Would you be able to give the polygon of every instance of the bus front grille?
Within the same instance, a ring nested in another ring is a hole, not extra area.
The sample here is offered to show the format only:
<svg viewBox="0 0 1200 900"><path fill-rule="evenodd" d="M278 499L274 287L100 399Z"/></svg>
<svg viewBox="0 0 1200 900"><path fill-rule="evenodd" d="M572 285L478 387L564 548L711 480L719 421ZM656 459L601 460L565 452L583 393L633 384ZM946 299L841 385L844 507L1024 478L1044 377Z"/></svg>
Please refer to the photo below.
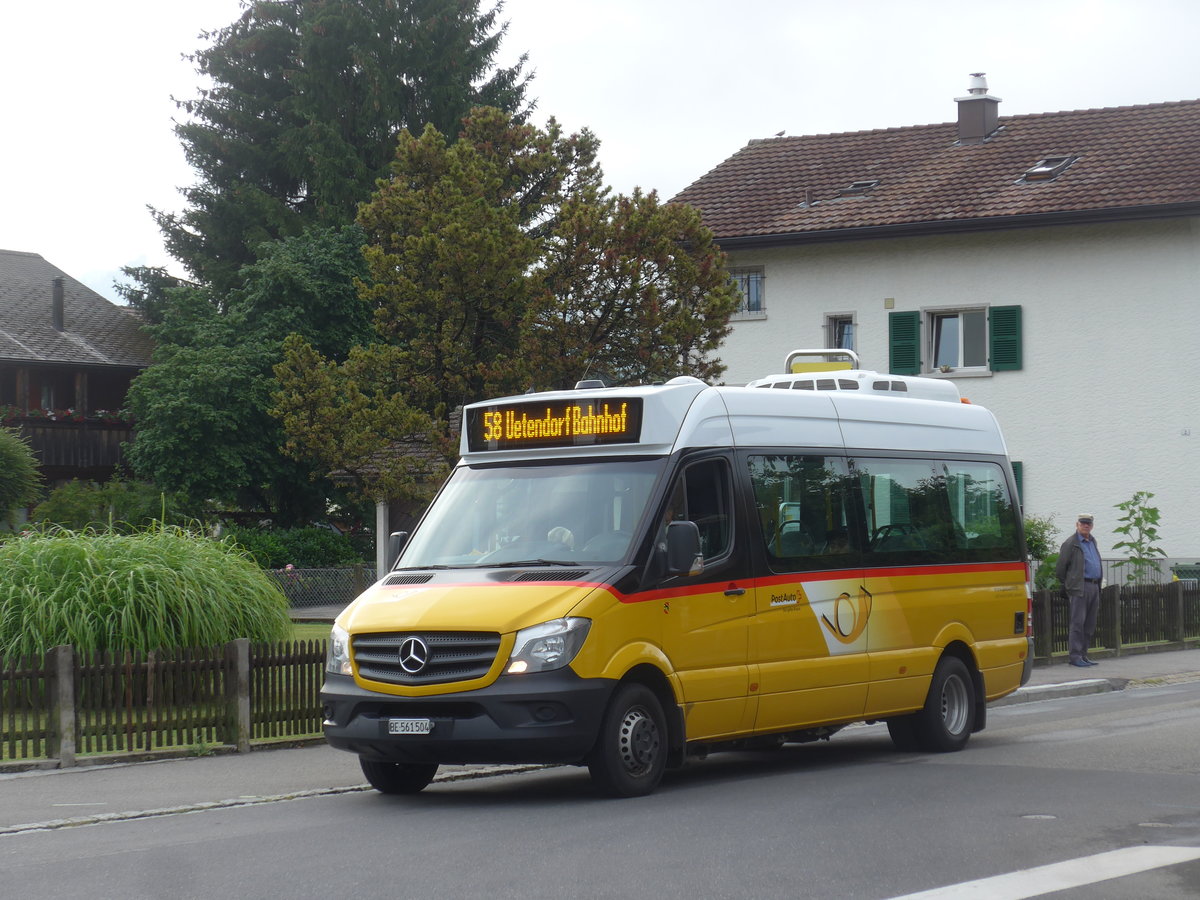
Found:
<svg viewBox="0 0 1200 900"><path fill-rule="evenodd" d="M472 680L483 676L491 669L500 645L500 635L496 633L464 632L401 632L393 633L355 635L352 639L353 655L359 675L366 680L405 685L423 685Z"/></svg>

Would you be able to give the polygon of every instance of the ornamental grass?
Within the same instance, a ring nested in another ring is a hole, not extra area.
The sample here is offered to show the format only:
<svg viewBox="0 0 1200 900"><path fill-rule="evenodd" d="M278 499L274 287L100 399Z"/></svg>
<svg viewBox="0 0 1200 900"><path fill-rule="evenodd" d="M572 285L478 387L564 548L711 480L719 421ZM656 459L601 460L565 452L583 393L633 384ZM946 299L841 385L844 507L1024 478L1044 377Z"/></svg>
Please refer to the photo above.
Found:
<svg viewBox="0 0 1200 900"><path fill-rule="evenodd" d="M70 644L81 650L142 650L215 646L236 638L264 641L286 640L291 630L286 597L244 551L181 528L159 525L134 534L53 529L9 537L0 544L0 657L41 653L57 645Z"/></svg>

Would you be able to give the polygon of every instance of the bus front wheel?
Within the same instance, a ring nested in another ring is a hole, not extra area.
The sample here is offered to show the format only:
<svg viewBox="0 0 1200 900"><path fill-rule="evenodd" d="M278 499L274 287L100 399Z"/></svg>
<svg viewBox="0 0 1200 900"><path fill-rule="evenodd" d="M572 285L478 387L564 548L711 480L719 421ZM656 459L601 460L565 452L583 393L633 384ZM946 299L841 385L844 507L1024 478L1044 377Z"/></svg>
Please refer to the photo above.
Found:
<svg viewBox="0 0 1200 900"><path fill-rule="evenodd" d="M617 797L643 796L652 792L661 780L667 760L668 734L662 706L654 692L642 684L626 683L617 689L603 718L597 742L586 761L593 782L606 794Z"/></svg>
<svg viewBox="0 0 1200 900"><path fill-rule="evenodd" d="M433 779L438 769L438 764L399 763L375 760L360 757L360 766L369 784L380 793L392 795L415 794L424 789Z"/></svg>

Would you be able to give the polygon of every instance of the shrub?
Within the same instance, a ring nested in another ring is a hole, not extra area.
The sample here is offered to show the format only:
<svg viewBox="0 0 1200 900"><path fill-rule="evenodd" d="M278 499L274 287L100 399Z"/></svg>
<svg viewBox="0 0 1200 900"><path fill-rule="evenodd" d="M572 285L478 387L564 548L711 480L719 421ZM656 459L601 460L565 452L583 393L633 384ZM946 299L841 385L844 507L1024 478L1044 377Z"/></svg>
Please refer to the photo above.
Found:
<svg viewBox="0 0 1200 900"><path fill-rule="evenodd" d="M1058 532L1054 525L1054 514L1042 517L1036 516L1026 516L1023 521L1026 544L1030 558L1036 561L1042 561L1047 559L1059 549Z"/></svg>
<svg viewBox="0 0 1200 900"><path fill-rule="evenodd" d="M1035 589L1057 591L1062 589L1056 573L1056 565L1060 554L1056 552L1049 555L1041 561L1036 570L1034 585Z"/></svg>
<svg viewBox="0 0 1200 900"><path fill-rule="evenodd" d="M38 471L36 458L29 444L16 430L0 427L0 520L11 525L13 514L16 510L34 502L40 494L41 477Z"/></svg>
<svg viewBox="0 0 1200 900"><path fill-rule="evenodd" d="M350 539L343 535L325 528L313 527L292 529L282 532L280 536L286 551L291 557L287 560L298 567L315 568L353 564L362 561Z"/></svg>
<svg viewBox="0 0 1200 900"><path fill-rule="evenodd" d="M224 531L223 543L245 550L261 568L268 569L281 568L289 562L287 551L277 532L262 529L246 528L229 528Z"/></svg>
<svg viewBox="0 0 1200 900"><path fill-rule="evenodd" d="M286 639L291 630L287 601L278 588L248 555L228 545L175 527L161 526L135 534L47 530L0 543L0 656L39 653L59 644L71 644L80 649L133 649L145 651L161 648L214 646L239 637L262 641Z"/></svg>
<svg viewBox="0 0 1200 900"><path fill-rule="evenodd" d="M93 529L131 533L146 528L159 520L165 524L186 525L196 519L195 512L183 494L166 493L149 483L114 479L104 484L73 480L54 489L33 512L32 520L42 525L55 525L74 531Z"/></svg>
<svg viewBox="0 0 1200 900"><path fill-rule="evenodd" d="M289 563L298 568L326 568L363 562L350 538L319 526L277 530L246 528L226 529L225 538L246 549L263 568L280 569Z"/></svg>

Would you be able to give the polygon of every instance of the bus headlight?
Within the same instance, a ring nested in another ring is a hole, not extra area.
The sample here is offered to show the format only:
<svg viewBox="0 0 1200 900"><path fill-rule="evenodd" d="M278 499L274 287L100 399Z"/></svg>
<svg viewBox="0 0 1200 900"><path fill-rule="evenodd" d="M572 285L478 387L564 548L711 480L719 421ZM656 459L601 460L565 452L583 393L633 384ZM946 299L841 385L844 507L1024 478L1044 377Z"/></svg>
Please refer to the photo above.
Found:
<svg viewBox="0 0 1200 900"><path fill-rule="evenodd" d="M516 674L550 671L564 667L572 661L582 646L591 624L591 619L570 617L553 620L518 631L511 656L506 667L506 674Z"/></svg>
<svg viewBox="0 0 1200 900"><path fill-rule="evenodd" d="M350 676L352 672L350 660L349 639L348 633L341 627L334 625L331 631L327 655L326 670L330 673Z"/></svg>

